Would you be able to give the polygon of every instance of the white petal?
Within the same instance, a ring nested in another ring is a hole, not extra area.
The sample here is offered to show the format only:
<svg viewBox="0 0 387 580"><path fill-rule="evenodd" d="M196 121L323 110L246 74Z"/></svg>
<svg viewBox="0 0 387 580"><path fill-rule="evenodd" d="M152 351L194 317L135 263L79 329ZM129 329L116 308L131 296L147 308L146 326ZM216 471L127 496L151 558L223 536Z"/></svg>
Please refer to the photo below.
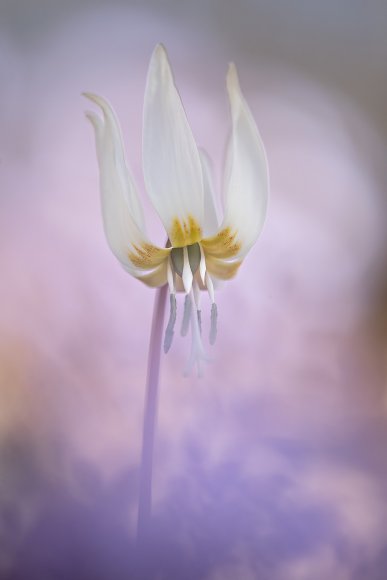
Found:
<svg viewBox="0 0 387 580"><path fill-rule="evenodd" d="M215 198L212 175L213 174L211 161L207 153L201 148L199 148L200 159L202 168L204 193L204 207L203 228L204 236L206 237L214 235L218 228L218 220L215 202Z"/></svg>
<svg viewBox="0 0 387 580"><path fill-rule="evenodd" d="M86 115L94 126L100 175L101 204L105 233L111 249L126 270L135 276L144 273L140 270L151 270L160 264L169 251L151 245L145 234L143 216L135 185L126 167L125 158L118 122L110 105L103 98L89 94L84 95L100 106L103 113L103 118L89 111Z"/></svg>
<svg viewBox="0 0 387 580"><path fill-rule="evenodd" d="M165 285L167 282L167 261L165 261L152 271L147 274L136 275L136 277L145 284L150 287L159 287Z"/></svg>
<svg viewBox="0 0 387 580"><path fill-rule="evenodd" d="M181 247L200 241L203 218L203 182L199 154L178 93L176 88L166 52L163 46L159 45L154 50L149 67L144 105L143 136L143 156L144 178L148 193L169 235L172 245Z"/></svg>
<svg viewBox="0 0 387 580"><path fill-rule="evenodd" d="M99 120L99 127L98 132L100 136L97 143L97 149L100 166L110 174L114 172L114 181L121 194L126 198L131 214L133 218L140 230L144 230L145 226L143 212L134 180L127 166L125 158L125 152L123 144L119 122L113 109L109 103L103 98L93 94L85 93L85 96L98 105L101 109L103 113L103 121L91 113L86 114L95 126L94 120L91 117Z"/></svg>
<svg viewBox="0 0 387 580"><path fill-rule="evenodd" d="M225 173L225 215L223 223L220 229L230 228L231 233L236 232L236 238L241 245L241 249L237 256L244 256L254 243L262 229L266 213L269 189L269 178L267 161L264 147L256 125L249 108L241 92L235 66L231 63L227 77L227 87L231 106L232 124L232 132L229 145Z"/></svg>
<svg viewBox="0 0 387 580"><path fill-rule="evenodd" d="M230 261L221 259L211 256L207 256L206 263L208 273L214 278L221 280L229 280L233 278L237 273L242 263L242 260L236 260Z"/></svg>

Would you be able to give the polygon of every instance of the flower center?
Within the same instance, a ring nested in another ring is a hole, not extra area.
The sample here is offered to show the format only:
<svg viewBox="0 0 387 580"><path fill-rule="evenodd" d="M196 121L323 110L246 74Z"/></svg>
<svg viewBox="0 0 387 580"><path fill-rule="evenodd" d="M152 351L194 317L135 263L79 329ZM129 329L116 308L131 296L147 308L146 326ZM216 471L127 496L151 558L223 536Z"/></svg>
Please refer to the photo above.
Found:
<svg viewBox="0 0 387 580"><path fill-rule="evenodd" d="M214 298L214 289L211 277L206 270L206 264L205 255L200 243L196 243L180 247L172 247L167 267L167 274L170 293L170 317L166 328L164 342L164 353L168 352L172 344L177 315L176 286L175 278L179 275L185 293L184 310L181 331L182 336L186 335L190 325L192 333L191 353L187 365L185 374L190 374L193 367L197 365L198 375L201 376L203 362L208 361L201 338L202 327L201 322L200 297L200 289L207 289L211 300L211 318L209 338L210 344L214 344L217 332L217 309ZM171 243L168 239L167 247L171 247Z"/></svg>
<svg viewBox="0 0 387 580"><path fill-rule="evenodd" d="M169 236L173 246L176 247L182 247L190 245L200 241L202 237L201 227L192 215L188 215L186 219L180 220L176 217L173 221L169 232Z"/></svg>
<svg viewBox="0 0 387 580"><path fill-rule="evenodd" d="M189 264L192 274L194 275L200 265L201 253L199 244L197 243L185 247L187 248ZM183 248L173 248L171 251L171 259L175 270L178 275L182 277L183 273L184 261L184 257Z"/></svg>

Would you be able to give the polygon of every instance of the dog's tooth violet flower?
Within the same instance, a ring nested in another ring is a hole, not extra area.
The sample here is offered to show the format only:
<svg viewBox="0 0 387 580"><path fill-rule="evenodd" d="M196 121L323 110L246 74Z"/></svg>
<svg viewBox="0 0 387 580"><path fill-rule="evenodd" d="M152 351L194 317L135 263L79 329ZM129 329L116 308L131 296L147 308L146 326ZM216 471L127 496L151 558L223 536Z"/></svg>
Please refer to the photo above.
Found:
<svg viewBox="0 0 387 580"><path fill-rule="evenodd" d="M216 335L217 312L214 294L216 280L227 280L233 277L261 231L266 213L269 185L268 169L264 147L250 110L241 92L235 66L230 64L227 76L227 87L231 109L232 127L227 150L224 180L224 220L218 225L214 203L210 164L206 155L198 149L189 126L164 47L158 44L155 49L149 66L144 103L143 130L143 167L146 190L165 227L168 237L167 248L157 247L147 237L142 209L134 181L126 163L119 122L110 104L104 98L88 93L84 95L102 109L102 117L92 112L85 113L94 126L100 175L100 183L104 228L110 248L125 269L148 286L155 287L169 284L171 310L164 343L164 351L168 351L171 345L176 314L176 291L183 290L186 295L182 328L182 334L186 333L190 323L193 337L188 371L205 358L201 337L201 319L199 301L199 290L207 290L212 303L211 314L210 342L214 343Z"/></svg>

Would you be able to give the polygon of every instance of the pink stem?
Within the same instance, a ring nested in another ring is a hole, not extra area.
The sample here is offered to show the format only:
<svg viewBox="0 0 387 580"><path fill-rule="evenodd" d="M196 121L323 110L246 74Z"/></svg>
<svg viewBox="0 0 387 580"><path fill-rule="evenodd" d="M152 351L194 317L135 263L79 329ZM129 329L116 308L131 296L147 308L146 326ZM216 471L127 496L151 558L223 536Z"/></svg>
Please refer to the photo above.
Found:
<svg viewBox="0 0 387 580"><path fill-rule="evenodd" d="M165 285L157 289L155 298L148 357L148 363L146 387L146 397L144 410L143 427L142 454L140 473L140 481L138 515L137 530L137 538L140 540L147 536L151 514L152 482L153 452L156 426L161 347L163 332L165 308L168 286Z"/></svg>

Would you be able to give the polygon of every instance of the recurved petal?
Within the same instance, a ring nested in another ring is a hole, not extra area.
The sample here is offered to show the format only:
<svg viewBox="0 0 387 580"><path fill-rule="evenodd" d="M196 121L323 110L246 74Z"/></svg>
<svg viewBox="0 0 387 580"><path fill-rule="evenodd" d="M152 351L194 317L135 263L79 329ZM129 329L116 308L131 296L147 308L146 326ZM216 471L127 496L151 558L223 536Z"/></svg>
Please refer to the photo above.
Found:
<svg viewBox="0 0 387 580"><path fill-rule="evenodd" d="M231 106L232 126L232 131L228 147L227 160L225 170L225 190L224 194L225 206L224 220L219 231L228 231L234 238L235 243L240 244L240 249L237 255L244 256L255 242L262 229L266 213L269 189L269 179L268 166L264 146L249 108L241 92L235 65L231 64L228 71L227 80L227 87Z"/></svg>
<svg viewBox="0 0 387 580"><path fill-rule="evenodd" d="M147 274L143 275L138 275L137 278L145 284L150 287L157 287L165 285L167 282L167 262L165 259L157 268Z"/></svg>
<svg viewBox="0 0 387 580"><path fill-rule="evenodd" d="M207 270L211 276L219 280L228 280L233 278L237 273L242 263L242 260L227 261L225 260L209 256L208 256L206 260L206 264Z"/></svg>
<svg viewBox="0 0 387 580"><path fill-rule="evenodd" d="M103 99L94 95L85 95L102 108L103 118L92 112L88 112L87 116L93 125L95 132L100 178L101 201L104 229L110 248L126 270L136 277L144 270L150 270L160 265L163 260L169 255L170 250L154 246L149 242L143 229L143 219L135 185L126 167L125 158L118 122L110 105Z"/></svg>
<svg viewBox="0 0 387 580"><path fill-rule="evenodd" d="M144 105L143 136L143 158L144 178L148 194L168 233L172 246L181 247L198 242L202 238L203 216L203 180L198 150L186 117L180 97L176 88L166 52L163 46L157 45L153 53L148 73Z"/></svg>
<svg viewBox="0 0 387 580"><path fill-rule="evenodd" d="M237 229L226 225L223 227L221 226L216 234L208 238L202 240L201 245L205 251L206 259L209 256L215 257L219 259L230 259L242 255L243 248L239 233Z"/></svg>
<svg viewBox="0 0 387 580"><path fill-rule="evenodd" d="M91 93L84 93L84 96L96 104L101 108L103 115L102 120L93 113L87 113L88 117L94 126L96 133L98 159L100 168L101 180L112 184L115 188L127 201L128 207L133 219L140 230L144 231L145 227L143 212L134 180L127 166L119 122L115 113L111 105L103 98Z"/></svg>

